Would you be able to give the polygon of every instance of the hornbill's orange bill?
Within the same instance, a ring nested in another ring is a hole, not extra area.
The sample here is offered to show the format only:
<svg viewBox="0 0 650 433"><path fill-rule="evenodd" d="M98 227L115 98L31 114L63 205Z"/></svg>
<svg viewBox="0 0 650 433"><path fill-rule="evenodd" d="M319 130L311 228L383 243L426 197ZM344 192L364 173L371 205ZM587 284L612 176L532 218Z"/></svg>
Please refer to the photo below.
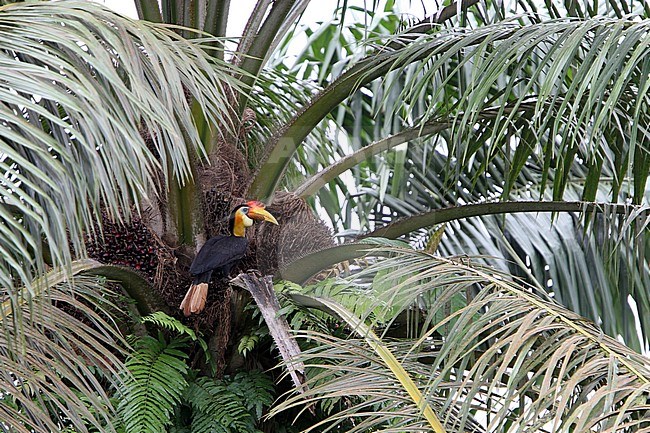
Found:
<svg viewBox="0 0 650 433"><path fill-rule="evenodd" d="M253 219L258 220L262 220L270 222L278 226L278 223L274 216L267 211L266 212L265 206L263 203L256 201L251 201L247 203L249 209L248 212L248 216Z"/></svg>
<svg viewBox="0 0 650 433"><path fill-rule="evenodd" d="M245 228L253 225L254 220L267 221L277 225L277 220L266 210L263 203L256 201L250 201L245 204L236 207L232 212L229 219L229 236L218 235L208 240L202 247L196 256L189 270L194 279L180 306L186 316L203 310L207 296L208 285L215 271L222 277L228 277L230 270L246 253L248 242L245 236Z"/></svg>

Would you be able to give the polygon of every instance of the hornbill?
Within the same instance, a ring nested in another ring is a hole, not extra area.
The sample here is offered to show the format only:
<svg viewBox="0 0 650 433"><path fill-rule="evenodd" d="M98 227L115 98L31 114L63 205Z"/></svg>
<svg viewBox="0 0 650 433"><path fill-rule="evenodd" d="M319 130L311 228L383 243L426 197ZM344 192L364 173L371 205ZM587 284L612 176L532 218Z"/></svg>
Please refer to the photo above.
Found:
<svg viewBox="0 0 650 433"><path fill-rule="evenodd" d="M232 267L245 255L249 243L245 235L245 229L253 225L254 220L265 220L277 225L276 219L266 210L263 203L256 201L250 201L245 204L237 206L232 212L229 218L229 236L218 235L208 240L202 247L196 256L189 270L194 279L180 306L186 316L202 311L205 305L207 295L208 285L214 271L218 272L223 277L227 277Z"/></svg>

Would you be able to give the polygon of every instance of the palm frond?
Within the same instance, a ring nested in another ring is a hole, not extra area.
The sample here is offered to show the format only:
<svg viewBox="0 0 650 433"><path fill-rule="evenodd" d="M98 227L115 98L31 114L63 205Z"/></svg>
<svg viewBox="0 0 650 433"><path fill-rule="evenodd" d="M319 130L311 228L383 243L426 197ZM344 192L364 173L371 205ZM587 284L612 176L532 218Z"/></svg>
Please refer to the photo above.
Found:
<svg viewBox="0 0 650 433"><path fill-rule="evenodd" d="M541 185L553 174L553 195L556 199L562 196L569 172L577 154L591 166L597 154L603 154L611 149L627 158L640 158L637 169L642 169L644 151L636 146L643 140L647 113L644 107L645 92L636 93L647 85L642 77L647 66L639 55L647 47L633 20L615 20L603 18L594 18L586 21L558 20L523 27L513 22L505 22L468 32L451 32L447 35L440 34L419 48L412 46L407 58L399 58L409 66L397 70L405 73L415 59L424 61L413 74L413 79L400 84L396 101L405 101L400 105L389 105L392 111L386 114L416 115L417 101L433 98L419 114L422 121L438 118L442 112L461 122L455 125L445 146L447 154L458 160L458 171L473 162L476 152L484 142L488 145L484 167L516 149L515 157L534 155L543 162L544 174ZM522 113L520 109L515 109L497 120L490 128L490 134L479 139L475 129L482 124L478 114L495 101L515 101L516 107L531 96L535 96L538 102L527 128L517 124ZM518 139L527 129L536 138L537 146L521 146ZM602 67L620 48L626 51L611 69ZM616 170L619 180L636 172L616 164ZM638 204L645 188L634 189L634 198ZM430 43L439 45L431 55L423 55ZM447 36L456 39L452 47L443 48ZM625 70L625 79L617 74ZM459 101L450 105L443 101ZM621 36L621 46L616 42Z"/></svg>
<svg viewBox="0 0 650 433"><path fill-rule="evenodd" d="M353 91L365 86L382 110L376 114L382 119L397 119L403 123L398 128L419 125L427 121L452 122L451 139L445 142L446 152L457 160L458 170L471 163L479 146L472 140L483 110L514 105L508 113L502 112L495 120L486 139L489 146L485 166L518 144L504 139L509 128L516 130L527 99L534 96L538 101L530 116L530 129L539 144L529 150L542 162L547 179L551 170L555 175L554 198L560 198L566 184L566 175L578 152L589 164L608 148L615 150L618 179L628 174L626 160L634 161L630 174L644 178L645 152L639 145L647 134L645 81L647 43L642 36L647 29L647 23L633 18L613 19L599 17L585 20L553 20L529 25L512 20L472 29L442 30L430 36L424 36L397 50L379 52L353 65L322 91L290 122L279 127L271 142L267 162L260 169L250 191L262 196L269 196L279 177L306 136L334 108L348 98ZM368 84L381 76L384 84L375 89ZM639 186L633 190L637 203L644 189Z"/></svg>
<svg viewBox="0 0 650 433"><path fill-rule="evenodd" d="M181 39L173 30L127 19L94 2L63 1L12 4L0 8L0 169L4 179L1 188L3 200L0 216L6 229L1 232L2 269L0 283L7 288L30 283L35 272L42 271L43 241L48 246L54 266L70 263L72 251L83 254L83 231L91 228L98 218L100 204L113 218L126 213L137 200L165 187L169 183L184 183L191 177L189 166L192 154L204 154L191 112L191 97L195 98L210 121L225 128L231 126L225 88L236 84L227 73L226 66L217 64L202 50L201 44ZM164 174L164 184L159 181L159 173Z"/></svg>
<svg viewBox="0 0 650 433"><path fill-rule="evenodd" d="M107 385L118 386L121 360L127 346L112 321L116 316L115 295L105 287L105 279L79 275L69 279L69 271L60 269L52 271L32 286L40 292L28 303L14 299L3 303L0 336L3 392L0 398L0 422L14 431L52 432L63 426L72 426L78 431L85 431L89 428L112 431L112 407L104 390Z"/></svg>
<svg viewBox="0 0 650 433"><path fill-rule="evenodd" d="M505 201L501 202L494 202L470 204L448 208L436 209L416 215L399 219L389 224L370 232L367 236L372 237L385 237L393 239L415 232L422 228L458 219L476 216L481 216L502 213L513 213L528 212L532 213L543 212L580 212L589 215L596 212L629 215L648 208L644 206L636 206L620 204L584 202L571 202L563 201L557 202L535 201Z"/></svg>
<svg viewBox="0 0 650 433"><path fill-rule="evenodd" d="M551 293L557 301L573 311L594 321L609 335L621 339L627 346L639 351L647 348L650 329L647 322L649 275L648 263L644 258L649 234L641 217L627 227L626 218L606 213L588 219L591 228L585 228L585 221L576 215L525 214L511 215L506 218L486 217L463 221L449 226L439 250L442 256L469 255L484 255L483 262L515 275Z"/></svg>
<svg viewBox="0 0 650 433"><path fill-rule="evenodd" d="M648 275L645 248L648 239L646 206L632 207L617 216L617 206L604 205L598 214L577 214L573 212L557 215L540 213L510 214L506 217L482 216L456 222L448 226L439 252L444 256L463 255L483 255L486 263L519 276L552 292L558 301L572 310L595 321L611 336L621 335L627 345L639 350L646 345L648 331L646 320ZM381 226L375 234L390 234L392 225L399 222L399 216L413 215L411 222L448 211L440 209L441 202L450 201L459 205L449 209L453 212L469 211L474 205L470 203L497 195L504 180L503 173L508 168L501 163L490 164L488 174L474 183L471 178L483 171L478 157L471 170L462 173L460 187L449 191L437 174L444 171L445 158L431 155L423 160L416 149L409 148L408 158L414 161L407 167L412 176L407 185L389 186L382 201L376 188L366 187L364 192L376 199L371 212L373 223ZM535 164L527 163L520 172L520 177L509 192L510 197L520 200L540 199L540 169ZM585 167L575 166L572 171L565 195L566 200L578 199L583 195L587 174ZM613 178L608 163L603 163L601 172L604 177L594 191L595 200L605 203L611 194ZM423 248L428 231L411 226L416 231L401 231L413 245ZM636 302L640 320L640 329L632 318L635 307L629 305L631 301ZM617 203L624 203L630 198L622 191ZM592 275L588 280L575 277L586 274ZM432 218L427 222L435 223L436 219Z"/></svg>
<svg viewBox="0 0 650 433"><path fill-rule="evenodd" d="M339 317L358 334L363 338L365 342L375 353L381 360L383 365L387 367L400 385L402 391L409 395L412 404L420 410L428 425L436 433L446 433L438 418L424 399L420 391L408 373L400 362L396 358L392 352L378 337L369 326L368 326L356 315L335 301L328 299L319 299L325 307L332 311Z"/></svg>
<svg viewBox="0 0 650 433"><path fill-rule="evenodd" d="M595 324L566 309L533 288L491 268L478 265L469 257L458 261L435 258L426 253L394 249L395 256L381 261L354 277L352 281L369 281L367 289L372 292L376 283L383 282L379 305L392 305L395 298L405 311L420 310L416 338L391 341L391 327L385 327L383 340L415 382L448 431L515 432L571 431L576 432L628 432L649 431L650 425L645 418L650 381L646 360L614 339L603 335ZM333 428L351 418L355 420L351 431L398 431L405 428L424 429L419 409L400 393L397 379L382 359L369 350L364 339L342 339L309 333L308 337L319 342L319 346L304 355L303 361L314 369L308 371L310 390L307 399L336 399L342 409L332 414L322 425ZM306 396L291 397L276 410L284 410ZM463 299L450 311L448 304L453 299ZM375 324L376 332L382 329L381 324Z"/></svg>

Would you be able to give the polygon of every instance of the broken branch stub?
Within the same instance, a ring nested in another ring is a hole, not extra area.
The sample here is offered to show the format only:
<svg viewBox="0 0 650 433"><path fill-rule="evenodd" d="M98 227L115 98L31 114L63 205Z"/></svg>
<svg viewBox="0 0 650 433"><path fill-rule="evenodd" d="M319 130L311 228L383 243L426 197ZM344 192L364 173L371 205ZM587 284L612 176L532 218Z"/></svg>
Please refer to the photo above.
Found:
<svg viewBox="0 0 650 433"><path fill-rule="evenodd" d="M252 273L241 273L231 281L234 285L238 286L250 292L257 305L280 352L282 358L293 381L298 391L302 393L306 390L305 379L305 368L302 362L298 361L301 351L296 341L292 335L289 325L285 317L279 314L280 305L274 290L271 276L260 277Z"/></svg>

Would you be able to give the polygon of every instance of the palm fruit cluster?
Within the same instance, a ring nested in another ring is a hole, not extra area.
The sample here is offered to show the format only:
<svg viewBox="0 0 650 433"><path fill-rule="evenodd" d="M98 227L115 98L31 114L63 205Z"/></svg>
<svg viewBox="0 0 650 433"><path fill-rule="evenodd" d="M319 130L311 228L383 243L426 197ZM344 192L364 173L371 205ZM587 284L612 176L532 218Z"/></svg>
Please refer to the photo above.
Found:
<svg viewBox="0 0 650 433"><path fill-rule="evenodd" d="M97 226L94 235L87 235L86 246L88 256L103 263L129 267L143 274L153 281L155 276L158 263L157 253L158 242L140 218L134 216L129 223L123 223L112 221L103 213L101 231Z"/></svg>

